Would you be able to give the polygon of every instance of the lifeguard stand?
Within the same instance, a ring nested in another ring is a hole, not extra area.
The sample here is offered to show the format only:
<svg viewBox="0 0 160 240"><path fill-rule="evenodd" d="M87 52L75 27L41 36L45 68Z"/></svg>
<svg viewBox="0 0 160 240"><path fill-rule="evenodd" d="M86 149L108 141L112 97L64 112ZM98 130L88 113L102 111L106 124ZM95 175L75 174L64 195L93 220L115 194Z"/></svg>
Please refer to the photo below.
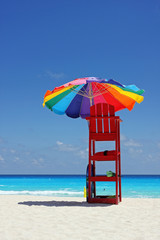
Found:
<svg viewBox="0 0 160 240"><path fill-rule="evenodd" d="M87 201L90 203L105 203L118 204L122 200L121 193L121 169L120 146L120 118L117 116L115 116L114 106L103 103L99 103L90 107L90 116L85 119L89 121L89 153L88 176L88 192ZM115 176L108 177L107 175L100 176L96 175L96 161L115 161ZM107 196L98 196L96 193L96 181L111 182L115 182L115 195L113 196L105 195ZM115 141L115 149L102 152L95 152L95 141Z"/></svg>

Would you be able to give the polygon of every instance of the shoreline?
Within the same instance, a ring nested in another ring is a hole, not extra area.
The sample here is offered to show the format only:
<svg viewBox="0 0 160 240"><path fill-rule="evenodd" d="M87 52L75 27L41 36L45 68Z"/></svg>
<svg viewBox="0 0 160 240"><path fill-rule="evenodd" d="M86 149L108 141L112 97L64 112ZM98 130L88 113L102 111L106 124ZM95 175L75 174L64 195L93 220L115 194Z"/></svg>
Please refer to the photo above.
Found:
<svg viewBox="0 0 160 240"><path fill-rule="evenodd" d="M1 216L0 229L0 239L6 240L9 239L15 240L19 239L30 240L47 240L54 239L79 240L83 239L92 240L104 239L109 238L121 240L127 239L134 240L144 240L149 239L160 240L160 199L154 198L122 198L122 202L117 205L103 204L88 204L85 200L85 198L79 197L64 197L42 196L20 195L0 195L0 212Z"/></svg>
<svg viewBox="0 0 160 240"><path fill-rule="evenodd" d="M16 196L29 197L41 197L48 198L46 197L51 198L58 198L63 199L61 198L68 199L78 199L82 200L83 198L83 201L86 201L86 198L82 196L61 196L43 195L39 194L41 195L36 194L38 195L30 194L12 194L6 193L8 194L0 194L0 199L2 195L3 196L14 196L12 197ZM125 199L134 199L132 200L140 199L144 200L151 199L157 199L157 200L159 199L160 201L160 197L123 197L122 195L122 202L124 198Z"/></svg>

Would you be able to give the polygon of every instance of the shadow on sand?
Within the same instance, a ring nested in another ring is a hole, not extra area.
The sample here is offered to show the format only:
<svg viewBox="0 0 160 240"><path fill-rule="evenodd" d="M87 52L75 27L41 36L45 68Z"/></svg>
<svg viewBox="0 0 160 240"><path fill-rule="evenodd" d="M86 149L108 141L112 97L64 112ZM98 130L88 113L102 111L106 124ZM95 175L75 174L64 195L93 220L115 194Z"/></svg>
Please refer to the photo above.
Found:
<svg viewBox="0 0 160 240"><path fill-rule="evenodd" d="M38 206L55 207L108 207L113 205L110 204L94 204L88 203L84 201L85 202L71 201L27 201L23 202L19 202L18 204L30 206Z"/></svg>

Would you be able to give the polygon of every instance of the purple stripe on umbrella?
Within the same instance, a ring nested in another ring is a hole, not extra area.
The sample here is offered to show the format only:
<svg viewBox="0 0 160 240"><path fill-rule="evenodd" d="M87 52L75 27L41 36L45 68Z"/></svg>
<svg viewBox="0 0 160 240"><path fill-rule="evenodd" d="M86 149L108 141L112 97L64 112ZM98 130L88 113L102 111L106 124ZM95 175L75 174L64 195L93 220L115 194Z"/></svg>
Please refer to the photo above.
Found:
<svg viewBox="0 0 160 240"><path fill-rule="evenodd" d="M93 99L90 100L88 97L83 97L81 108L80 113L82 119L83 117L83 119L87 117L88 116L90 116L90 105L93 105ZM88 95L89 90L89 84L87 84L86 92L88 96L89 94Z"/></svg>
<svg viewBox="0 0 160 240"><path fill-rule="evenodd" d="M103 81L105 81L105 79L103 79L95 77L88 77L90 78L86 79L86 83L95 82L99 82L99 83Z"/></svg>
<svg viewBox="0 0 160 240"><path fill-rule="evenodd" d="M81 95L79 94L78 94L74 97L72 101L68 107L66 111L66 115L72 118L76 118L80 117L80 112L82 101L83 96L82 95L83 95L86 89L87 88L87 84L86 84L80 89L80 93L83 94Z"/></svg>
<svg viewBox="0 0 160 240"><path fill-rule="evenodd" d="M107 83L119 86L124 88L124 86L118 82L112 79L110 79L105 83Z"/></svg>

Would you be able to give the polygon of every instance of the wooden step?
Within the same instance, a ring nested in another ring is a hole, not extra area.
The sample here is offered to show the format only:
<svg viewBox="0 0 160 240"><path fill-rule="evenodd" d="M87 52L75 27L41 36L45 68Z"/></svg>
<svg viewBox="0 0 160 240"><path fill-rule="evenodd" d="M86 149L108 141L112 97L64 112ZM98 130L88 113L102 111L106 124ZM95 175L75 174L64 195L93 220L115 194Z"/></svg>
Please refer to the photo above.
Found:
<svg viewBox="0 0 160 240"><path fill-rule="evenodd" d="M119 151L116 156L116 150L115 153L111 154L113 155L107 154L109 155L104 155L103 152L97 153L96 153L92 156L90 156L90 159L96 161L116 161L117 157L121 154L120 153Z"/></svg>
<svg viewBox="0 0 160 240"><path fill-rule="evenodd" d="M115 178L117 177L116 176L114 177L100 176L93 176L89 178L91 182L100 181L113 181L111 182L116 181L116 178L118 182L120 177Z"/></svg>
<svg viewBox="0 0 160 240"><path fill-rule="evenodd" d="M118 199L117 201L116 197L104 196L97 196L94 198L88 198L88 202L91 203L102 203L106 204L104 203L109 204L118 204L120 202L120 198L118 195Z"/></svg>

